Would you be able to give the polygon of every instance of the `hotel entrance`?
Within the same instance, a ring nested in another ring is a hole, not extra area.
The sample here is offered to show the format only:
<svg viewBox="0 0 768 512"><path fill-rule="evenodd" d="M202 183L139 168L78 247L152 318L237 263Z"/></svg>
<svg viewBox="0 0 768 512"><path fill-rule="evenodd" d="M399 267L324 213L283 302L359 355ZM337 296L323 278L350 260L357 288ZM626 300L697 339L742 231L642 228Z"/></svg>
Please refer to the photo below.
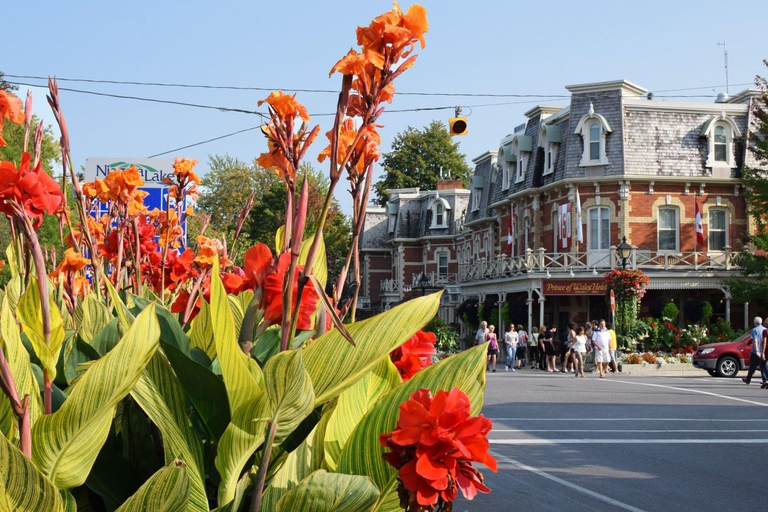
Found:
<svg viewBox="0 0 768 512"><path fill-rule="evenodd" d="M558 330L564 330L570 322L583 326L592 319L598 319L603 318L610 319L610 309L605 300L606 286L602 279L549 279L542 282L542 292L545 299L545 309L543 317L544 323L548 326L554 324L558 324Z"/></svg>

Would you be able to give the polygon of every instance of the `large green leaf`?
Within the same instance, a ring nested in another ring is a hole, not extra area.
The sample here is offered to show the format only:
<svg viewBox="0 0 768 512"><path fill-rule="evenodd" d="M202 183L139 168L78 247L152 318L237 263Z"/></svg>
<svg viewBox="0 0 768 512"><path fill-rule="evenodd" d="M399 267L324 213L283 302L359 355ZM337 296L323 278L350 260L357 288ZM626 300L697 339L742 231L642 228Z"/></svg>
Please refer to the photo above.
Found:
<svg viewBox="0 0 768 512"><path fill-rule="evenodd" d="M211 296L210 313L215 346L227 392L231 412L236 411L246 402L256 397L261 387L261 381L258 374L254 375L254 371L261 372L257 364L244 354L239 347L232 312L228 298L219 274L218 260L214 264L211 279ZM254 365L258 370L253 370Z"/></svg>
<svg viewBox="0 0 768 512"><path fill-rule="evenodd" d="M313 411L314 395L310 378L303 366L301 350L283 352L270 359L264 369L265 381L265 388L258 396L244 404L233 416L232 421L221 438L215 463L221 477L219 489L219 504L225 504L233 499L237 482L244 465L265 438L265 428L269 420L278 424L274 442L275 447L302 422L301 421Z"/></svg>
<svg viewBox="0 0 768 512"><path fill-rule="evenodd" d="M138 491L121 506L116 512L182 512L195 509L187 507L190 496L190 480L186 466L180 460L174 460L158 471L140 487Z"/></svg>
<svg viewBox="0 0 768 512"><path fill-rule="evenodd" d="M297 486L285 494L277 503L277 512L364 512L373 510L379 496L379 491L371 480L364 476L329 473L324 470L317 470L305 479Z"/></svg>
<svg viewBox="0 0 768 512"><path fill-rule="evenodd" d="M136 384L131 394L135 400L161 432L162 436L166 465L178 458L186 464L191 488L188 492L190 501L188 510L208 512L203 462L202 447L189 421L186 409L183 389L174 375L166 358L158 351L154 355L146 369Z"/></svg>
<svg viewBox="0 0 768 512"><path fill-rule="evenodd" d="M50 305L50 334L49 343L46 344L43 327L43 318L41 306L41 299L37 283L34 278L30 278L29 286L20 299L17 306L17 316L23 328L34 348L36 354L42 363L51 381L56 377L56 366L65 336L61 313L52 298L46 297Z"/></svg>
<svg viewBox="0 0 768 512"><path fill-rule="evenodd" d="M104 279L103 281L107 289L115 310L117 318L119 318L122 327L126 332L134 321L134 317L120 297L117 291L108 279Z"/></svg>
<svg viewBox="0 0 768 512"><path fill-rule="evenodd" d="M293 451L288 454L280 468L271 478L262 498L263 509L268 511L275 510L278 501L287 491L291 489L317 469L321 469L324 461L323 442L328 422L332 416L333 406L323 414L320 421L301 444Z"/></svg>
<svg viewBox="0 0 768 512"><path fill-rule="evenodd" d="M112 351L93 363L69 390L68 398L56 413L40 417L32 429L33 460L58 488L65 489L81 485L85 480L109 432L116 404L132 390L157 348L160 332L154 305L146 309L137 317L124 337Z"/></svg>
<svg viewBox="0 0 768 512"><path fill-rule="evenodd" d="M216 355L216 351L214 341L214 336L210 318L210 308L207 302L201 298L201 306L198 315L192 320L189 334L191 347L197 347L204 351L208 358L212 360Z"/></svg>
<svg viewBox="0 0 768 512"><path fill-rule="evenodd" d="M74 379L83 371L79 366L90 361L99 359L100 355L98 351L86 342L75 336L66 341L64 350L63 359L62 372L66 380L66 384L71 384Z"/></svg>
<svg viewBox="0 0 768 512"><path fill-rule="evenodd" d="M380 361L386 355L409 339L435 315L439 306L441 293L437 293L409 301L377 316L349 325L348 332L357 344L353 346L335 329L319 337L304 350L304 364L311 377L318 405L335 397L374 368Z"/></svg>
<svg viewBox="0 0 768 512"><path fill-rule="evenodd" d="M156 306L156 311L157 317L161 331L161 342L173 345L185 354L189 354L189 350L190 342L189 338L182 328L176 316L161 304L159 302ZM147 299L128 293L127 297L132 306L129 310L133 315L137 315L152 303Z"/></svg>
<svg viewBox="0 0 768 512"><path fill-rule="evenodd" d="M102 355L106 354L114 348L120 340L122 327L118 318L113 318L93 339L90 344L90 345Z"/></svg>
<svg viewBox="0 0 768 512"><path fill-rule="evenodd" d="M19 399L23 399L25 395L29 395L29 412L30 426L34 424L43 411L43 407L39 390L30 362L30 357L22 342L17 325L12 313L8 297L6 297L0 310L0 335L3 341L3 348L8 365L15 382ZM10 402L7 403L10 408Z"/></svg>
<svg viewBox="0 0 768 512"><path fill-rule="evenodd" d="M396 368L389 357L384 357L374 369L339 395L337 405L327 426L324 439L325 463L329 470L335 470L343 448L348 438L364 414L385 394L403 382Z"/></svg>
<svg viewBox="0 0 768 512"><path fill-rule="evenodd" d="M76 313L76 317L78 321L78 334L86 343L91 344L93 339L113 320L113 316L105 305L92 294L89 294L78 306ZM79 319L77 313L80 312Z"/></svg>
<svg viewBox="0 0 768 512"><path fill-rule="evenodd" d="M34 464L4 437L0 435L0 510L18 512L64 512L63 504L58 489L36 468Z"/></svg>
<svg viewBox="0 0 768 512"><path fill-rule="evenodd" d="M10 401L4 393L0 393L0 435L10 440L15 440L16 428L16 424L17 420L12 408Z"/></svg>
<svg viewBox="0 0 768 512"><path fill-rule="evenodd" d="M370 409L358 424L344 447L337 470L342 473L370 476L381 492L382 503L386 500L397 505L397 501L389 499L395 491L397 471L380 457L386 450L379 444L379 435L393 431L399 416L399 406L405 401L418 389L427 388L435 392L439 390L449 390L456 386L466 393L470 399L472 414L478 414L482 408L485 384L486 345L481 345L446 359L419 372L408 381L402 384L385 395ZM377 510L392 510L379 504Z"/></svg>

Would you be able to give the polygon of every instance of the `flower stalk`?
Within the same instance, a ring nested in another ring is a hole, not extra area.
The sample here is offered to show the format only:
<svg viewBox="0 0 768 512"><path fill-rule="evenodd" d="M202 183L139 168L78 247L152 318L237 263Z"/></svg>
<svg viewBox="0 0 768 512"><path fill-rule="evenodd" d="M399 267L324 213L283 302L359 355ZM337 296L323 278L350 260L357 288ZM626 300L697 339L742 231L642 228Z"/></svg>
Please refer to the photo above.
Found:
<svg viewBox="0 0 768 512"><path fill-rule="evenodd" d="M277 430L277 422L274 420L270 420L267 425L265 441L262 458L256 478L255 487L250 507L250 512L259 512L261 504L264 486L268 467L271 455L274 440Z"/></svg>

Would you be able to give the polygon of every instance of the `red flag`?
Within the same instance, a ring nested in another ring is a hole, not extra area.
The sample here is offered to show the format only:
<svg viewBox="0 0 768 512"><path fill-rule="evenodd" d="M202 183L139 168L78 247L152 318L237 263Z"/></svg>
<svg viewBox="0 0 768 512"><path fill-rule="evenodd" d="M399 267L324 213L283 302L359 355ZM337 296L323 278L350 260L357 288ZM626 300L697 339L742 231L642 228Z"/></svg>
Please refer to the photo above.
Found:
<svg viewBox="0 0 768 512"><path fill-rule="evenodd" d="M514 252L514 238L513 215L513 209L510 205L510 211L508 231L508 246L511 256Z"/></svg>
<svg viewBox="0 0 768 512"><path fill-rule="evenodd" d="M697 200L696 196L694 196L695 208L695 228L697 245L705 246L705 240L702 219Z"/></svg>

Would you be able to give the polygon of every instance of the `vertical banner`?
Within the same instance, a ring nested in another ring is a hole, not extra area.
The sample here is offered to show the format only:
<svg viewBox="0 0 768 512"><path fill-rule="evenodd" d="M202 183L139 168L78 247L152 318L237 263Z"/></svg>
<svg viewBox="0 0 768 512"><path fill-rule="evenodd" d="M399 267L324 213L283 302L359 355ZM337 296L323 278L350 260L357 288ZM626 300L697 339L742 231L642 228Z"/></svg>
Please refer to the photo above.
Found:
<svg viewBox="0 0 768 512"><path fill-rule="evenodd" d="M582 213L581 208L579 192L577 187L576 194L576 205L577 227L577 243L583 243Z"/></svg>
<svg viewBox="0 0 768 512"><path fill-rule="evenodd" d="M514 227L513 222L514 210L510 204L510 211L508 231L508 247L510 256L514 256Z"/></svg>
<svg viewBox="0 0 768 512"><path fill-rule="evenodd" d="M558 212L559 237L561 249L566 249L570 247L571 243L571 203L567 203L559 205Z"/></svg>

